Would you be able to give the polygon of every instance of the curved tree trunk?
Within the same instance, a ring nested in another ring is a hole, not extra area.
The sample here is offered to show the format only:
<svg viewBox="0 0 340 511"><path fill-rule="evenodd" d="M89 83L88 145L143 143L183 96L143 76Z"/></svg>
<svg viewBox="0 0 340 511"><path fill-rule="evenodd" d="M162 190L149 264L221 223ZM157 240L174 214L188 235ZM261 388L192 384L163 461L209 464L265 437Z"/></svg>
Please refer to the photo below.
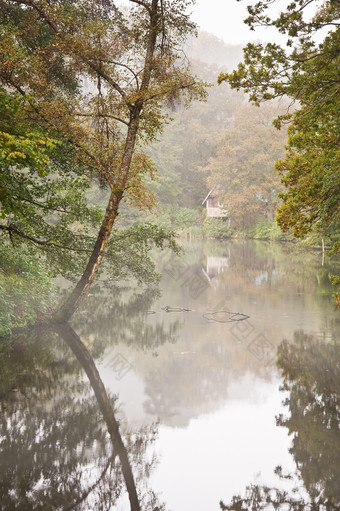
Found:
<svg viewBox="0 0 340 511"><path fill-rule="evenodd" d="M129 177L129 173L136 142L139 125L140 115L144 105L145 98L145 94L149 87L151 78L158 27L158 16L157 12L159 0L152 0L149 11L150 23L149 39L144 62L144 68L139 97L134 104L129 106L130 112L130 118L121 162L117 179L113 186L111 182L111 193L104 218L97 237L92 253L82 276L64 304L60 308L51 318L52 323L61 323L69 320L80 304L86 295L88 290L95 278L101 264L107 244L111 235L112 229L118 213L118 208L123 196Z"/></svg>
<svg viewBox="0 0 340 511"><path fill-rule="evenodd" d="M53 315L52 320L53 323L61 323L69 320L80 304L86 295L88 290L95 278L103 258L105 249L109 239L115 219L116 220L119 203L122 198L115 194L111 193L104 218L94 247L84 272L77 284L65 302L57 312Z"/></svg>
<svg viewBox="0 0 340 511"><path fill-rule="evenodd" d="M57 327L58 332L71 349L83 367L88 377L96 397L100 409L107 426L113 448L113 456L118 456L121 464L123 476L129 497L131 511L140 511L140 506L135 483L127 451L124 445L119 429L119 425L115 417L111 404L96 366L89 352L75 331L66 323Z"/></svg>
<svg viewBox="0 0 340 511"><path fill-rule="evenodd" d="M139 123L140 113L143 105L139 104L131 109L129 125L123 154L118 177L116 182L112 189L104 217L94 247L82 276L65 302L56 313L52 316L51 321L54 323L61 323L69 320L87 294L88 290L93 282L100 267L108 241L110 237L114 223L117 217L119 205L123 197L129 177L129 172L135 146Z"/></svg>

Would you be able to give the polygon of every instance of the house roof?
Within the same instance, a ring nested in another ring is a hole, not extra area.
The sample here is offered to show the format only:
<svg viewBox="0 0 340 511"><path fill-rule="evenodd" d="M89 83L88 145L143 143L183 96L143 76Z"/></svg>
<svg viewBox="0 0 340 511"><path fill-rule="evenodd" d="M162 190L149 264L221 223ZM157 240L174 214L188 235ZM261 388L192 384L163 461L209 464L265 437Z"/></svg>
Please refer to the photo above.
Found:
<svg viewBox="0 0 340 511"><path fill-rule="evenodd" d="M209 192L202 203L202 205L204 205L206 201L207 201L209 197L216 187L216 185L213 186L213 187Z"/></svg>

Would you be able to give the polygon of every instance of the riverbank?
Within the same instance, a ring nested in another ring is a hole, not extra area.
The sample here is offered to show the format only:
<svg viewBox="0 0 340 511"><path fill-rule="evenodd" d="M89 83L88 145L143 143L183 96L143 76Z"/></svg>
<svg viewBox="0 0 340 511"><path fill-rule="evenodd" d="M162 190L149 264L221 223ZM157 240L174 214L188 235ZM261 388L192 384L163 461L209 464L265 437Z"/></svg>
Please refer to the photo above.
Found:
<svg viewBox="0 0 340 511"><path fill-rule="evenodd" d="M14 253L9 246L3 248L0 254L1 263L0 278L0 338L40 322L54 310L59 293L47 266L42 259L38 260L25 251ZM178 234L179 241L214 240L254 240L286 245L291 244L298 249L320 252L320 266L324 266L330 259L327 254L334 243L334 239L325 239L323 244L321 233L314 233L302 240L298 240L288 233L283 233L275 223L262 219L250 226L241 229L222 219L210 218L203 219L197 210L191 210L187 208L182 208L170 215L158 216L153 218L161 227L175 230ZM329 279L334 285L334 297L336 305L340 309L340 280L338 276L340 272L339 265L335 265L333 271L329 273Z"/></svg>

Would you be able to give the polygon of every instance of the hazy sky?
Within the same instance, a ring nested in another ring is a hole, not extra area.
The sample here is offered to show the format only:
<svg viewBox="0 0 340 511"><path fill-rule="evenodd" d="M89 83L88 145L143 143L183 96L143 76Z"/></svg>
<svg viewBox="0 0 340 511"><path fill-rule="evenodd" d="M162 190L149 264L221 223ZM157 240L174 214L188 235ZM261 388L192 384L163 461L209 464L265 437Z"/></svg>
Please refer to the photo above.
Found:
<svg viewBox="0 0 340 511"><path fill-rule="evenodd" d="M277 33L268 29L257 29L254 33L242 22L247 16L246 4L250 3L254 3L255 0L244 0L240 3L235 0L196 0L195 5L191 6L188 10L192 12L191 19L197 23L200 29L211 33L222 39L227 43L232 44L245 44L249 41L258 40L260 39L267 42L272 41L277 37ZM129 0L120 0L121 4L129 5ZM276 3L282 6L286 1L281 0Z"/></svg>
<svg viewBox="0 0 340 511"><path fill-rule="evenodd" d="M212 33L226 42L232 44L245 44L250 41L259 40L266 42L273 42L282 43L286 41L286 37L279 34L275 28L270 28L258 27L255 31L251 31L248 26L242 22L248 15L246 7L249 4L255 4L258 0L245 0L238 2L235 0L196 0L195 5L191 8L192 12L192 19L198 24L201 29ZM286 10L287 6L291 2L287 0L276 0L269 8L268 15L277 15L281 12ZM304 15L308 18L312 17L316 10L324 4L324 0L313 0L304 10ZM316 39L318 42L318 35Z"/></svg>
<svg viewBox="0 0 340 511"><path fill-rule="evenodd" d="M241 44L256 39L260 39L260 32L252 32L243 22L247 15L246 5L247 1L239 2L235 0L196 0L196 4L192 7L192 18L198 25L200 29L210 32L222 39L227 43L234 44ZM263 31L261 31L261 38L263 38Z"/></svg>
<svg viewBox="0 0 340 511"><path fill-rule="evenodd" d="M274 42L283 43L285 37L279 35L276 29L262 28L262 27L252 31L242 22L247 16L246 4L254 4L258 0L244 0L239 2L235 0L196 0L195 4L188 9L192 12L191 19L197 23L200 29L211 33L222 39L229 44L240 44L245 45L248 41L260 40L264 42ZM277 0L271 7L269 13L271 14L273 9L277 13L285 9L290 0ZM314 0L306 10L311 14L315 12L315 8L322 5L325 0ZM129 0L120 0L121 4L129 5Z"/></svg>

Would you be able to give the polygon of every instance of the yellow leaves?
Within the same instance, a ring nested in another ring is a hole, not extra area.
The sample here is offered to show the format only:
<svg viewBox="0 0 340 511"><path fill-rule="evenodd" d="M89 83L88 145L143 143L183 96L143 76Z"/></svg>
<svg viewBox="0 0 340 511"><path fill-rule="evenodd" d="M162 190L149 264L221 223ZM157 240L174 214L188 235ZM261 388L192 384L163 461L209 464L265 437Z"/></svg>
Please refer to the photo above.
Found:
<svg viewBox="0 0 340 511"><path fill-rule="evenodd" d="M7 154L7 159L10 160L16 160L18 158L26 159L26 155L23 153L19 151L14 151Z"/></svg>

